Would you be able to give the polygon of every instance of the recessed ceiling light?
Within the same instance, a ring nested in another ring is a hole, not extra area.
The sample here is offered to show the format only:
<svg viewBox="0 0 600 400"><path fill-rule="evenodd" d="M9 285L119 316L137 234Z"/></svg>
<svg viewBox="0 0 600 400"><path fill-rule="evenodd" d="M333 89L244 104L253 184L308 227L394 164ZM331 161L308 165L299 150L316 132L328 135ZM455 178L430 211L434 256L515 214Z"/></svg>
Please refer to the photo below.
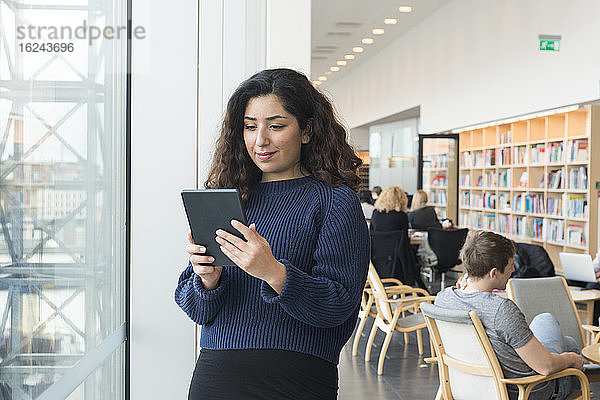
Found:
<svg viewBox="0 0 600 400"><path fill-rule="evenodd" d="M325 76L319 76L318 79L320 81L326 81L327 79L327 77Z"/></svg>
<svg viewBox="0 0 600 400"><path fill-rule="evenodd" d="M385 20L384 18L384 23L388 25L397 24L397 19L393 18L386 18Z"/></svg>
<svg viewBox="0 0 600 400"><path fill-rule="evenodd" d="M400 12L405 13L409 13L413 10L411 6L400 6L399 9Z"/></svg>
<svg viewBox="0 0 600 400"><path fill-rule="evenodd" d="M333 73L330 71L326 71L325 73L326 75L330 75Z"/></svg>
<svg viewBox="0 0 600 400"><path fill-rule="evenodd" d="M352 48L352 51L356 53L361 53L365 50L362 47L358 46Z"/></svg>
<svg viewBox="0 0 600 400"><path fill-rule="evenodd" d="M347 65L347 61L341 60L339 60L335 63L339 66L345 66Z"/></svg>
<svg viewBox="0 0 600 400"><path fill-rule="evenodd" d="M355 59L355 55L351 54L348 54L344 55L344 58L347 60L351 60Z"/></svg>
<svg viewBox="0 0 600 400"><path fill-rule="evenodd" d="M375 41L371 38L363 38L361 42L364 44L371 44Z"/></svg>
<svg viewBox="0 0 600 400"><path fill-rule="evenodd" d="M340 68L336 66L332 66L331 68L330 66L330 71L335 72L336 72L340 70Z"/></svg>
<svg viewBox="0 0 600 400"><path fill-rule="evenodd" d="M383 35L385 31L383 30L385 29L380 28L376 28L372 30L372 33L376 35Z"/></svg>
<svg viewBox="0 0 600 400"><path fill-rule="evenodd" d="M318 86L322 84L322 82L317 80L318 81L313 81L312 83L314 84L312 85Z"/></svg>

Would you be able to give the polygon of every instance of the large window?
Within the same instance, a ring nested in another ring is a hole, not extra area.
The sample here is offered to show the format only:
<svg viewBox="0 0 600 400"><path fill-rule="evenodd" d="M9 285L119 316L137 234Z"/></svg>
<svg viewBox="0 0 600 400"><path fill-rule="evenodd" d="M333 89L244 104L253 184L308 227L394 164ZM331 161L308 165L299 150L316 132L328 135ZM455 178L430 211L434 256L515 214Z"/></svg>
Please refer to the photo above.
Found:
<svg viewBox="0 0 600 400"><path fill-rule="evenodd" d="M76 386L69 399L120 399L124 397L125 352L123 343L126 301L126 120L127 38L107 38L128 23L126 1L58 0L0 0L0 399L62 398ZM98 37L93 28L113 27Z"/></svg>

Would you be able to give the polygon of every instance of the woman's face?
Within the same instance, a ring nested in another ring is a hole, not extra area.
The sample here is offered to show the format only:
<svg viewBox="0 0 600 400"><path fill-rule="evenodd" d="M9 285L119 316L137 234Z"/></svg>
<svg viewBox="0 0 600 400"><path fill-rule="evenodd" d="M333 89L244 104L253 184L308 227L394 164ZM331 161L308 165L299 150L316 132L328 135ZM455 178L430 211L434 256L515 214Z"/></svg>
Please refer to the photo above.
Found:
<svg viewBox="0 0 600 400"><path fill-rule="evenodd" d="M300 167L301 145L308 143L310 139L308 135L300 131L297 119L292 115L286 112L277 96L271 94L250 99L246 108L244 116L244 139L246 148L252 160L263 171L262 182L289 179L303 176Z"/></svg>

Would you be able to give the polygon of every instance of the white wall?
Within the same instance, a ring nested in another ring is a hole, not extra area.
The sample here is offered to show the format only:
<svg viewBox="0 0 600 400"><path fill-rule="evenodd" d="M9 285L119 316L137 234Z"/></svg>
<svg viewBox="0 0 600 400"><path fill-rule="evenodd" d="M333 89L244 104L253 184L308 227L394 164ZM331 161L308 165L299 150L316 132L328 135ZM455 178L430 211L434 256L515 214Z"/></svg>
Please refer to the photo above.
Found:
<svg viewBox="0 0 600 400"><path fill-rule="evenodd" d="M351 127L356 127L421 104L421 125L423 133L430 133L549 108L600 98L600 47L596 42L600 34L600 2L596 0L579 0L566 2L561 0L453 0L406 34L338 80L321 87L330 92L341 114ZM561 52L539 52L538 34L562 34Z"/></svg>
<svg viewBox="0 0 600 400"><path fill-rule="evenodd" d="M147 34L146 39L133 41L132 140L131 265L131 376L131 399L185 399L194 365L194 325L175 303L173 297L179 274L187 264L185 249L188 228L180 197L180 189L196 187L196 161L197 23L196 3L183 1L132 0L133 26L145 26Z"/></svg>

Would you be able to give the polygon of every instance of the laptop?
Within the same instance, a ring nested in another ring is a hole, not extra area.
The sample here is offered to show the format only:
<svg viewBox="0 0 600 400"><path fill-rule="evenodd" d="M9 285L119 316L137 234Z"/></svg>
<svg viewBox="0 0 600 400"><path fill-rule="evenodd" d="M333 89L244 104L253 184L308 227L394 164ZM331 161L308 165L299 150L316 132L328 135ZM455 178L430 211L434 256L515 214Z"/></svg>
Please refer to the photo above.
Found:
<svg viewBox="0 0 600 400"><path fill-rule="evenodd" d="M581 254L560 252L559 256L563 270L564 277L568 280L573 280L585 282L597 282L591 256L588 254Z"/></svg>

